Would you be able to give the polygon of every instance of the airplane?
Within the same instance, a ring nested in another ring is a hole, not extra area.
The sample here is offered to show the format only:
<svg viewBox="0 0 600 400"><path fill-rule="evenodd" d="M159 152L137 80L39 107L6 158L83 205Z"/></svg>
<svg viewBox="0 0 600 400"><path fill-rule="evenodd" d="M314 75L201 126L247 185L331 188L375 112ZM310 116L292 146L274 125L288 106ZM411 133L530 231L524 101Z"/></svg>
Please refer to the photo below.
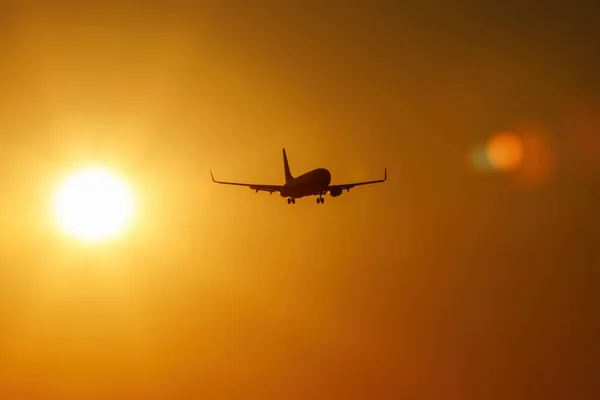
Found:
<svg viewBox="0 0 600 400"><path fill-rule="evenodd" d="M309 196L320 196L316 199L318 204L323 204L325 199L322 197L328 193L333 197L340 196L344 190L348 191L356 186L365 185L383 182L387 180L387 169L384 169L384 178L380 180L342 184L330 185L331 181L331 174L326 168L318 168L297 177L293 177L290 170L285 148L283 150L283 157L285 180L285 184L281 185L254 184L220 181L216 180L211 169L210 172L213 183L220 184L242 186L248 187L256 192L263 191L271 193L279 192L282 197L287 198L288 204L295 204L296 199Z"/></svg>

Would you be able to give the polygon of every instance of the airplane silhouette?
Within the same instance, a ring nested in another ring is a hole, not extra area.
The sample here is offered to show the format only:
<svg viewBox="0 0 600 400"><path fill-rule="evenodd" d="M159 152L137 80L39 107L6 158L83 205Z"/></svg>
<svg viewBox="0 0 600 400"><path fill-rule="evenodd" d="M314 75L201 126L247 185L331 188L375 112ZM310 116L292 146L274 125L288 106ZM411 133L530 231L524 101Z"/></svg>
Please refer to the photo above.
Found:
<svg viewBox="0 0 600 400"><path fill-rule="evenodd" d="M232 185L249 187L257 192L261 191L265 191L270 193L279 192L282 197L286 197L289 204L295 204L295 199L310 196L318 196L317 203L324 203L323 195L325 195L329 192L332 197L340 196L344 190L348 191L352 188L356 186L378 183L383 182L387 179L387 169L384 169L384 178L380 180L344 184L330 185L331 181L331 174L327 169L321 168L315 169L297 177L293 177L290 171L289 165L285 149L283 149L283 156L285 179L285 185L276 185L254 184L219 181L215 180L212 170L210 171L213 182L220 184Z"/></svg>

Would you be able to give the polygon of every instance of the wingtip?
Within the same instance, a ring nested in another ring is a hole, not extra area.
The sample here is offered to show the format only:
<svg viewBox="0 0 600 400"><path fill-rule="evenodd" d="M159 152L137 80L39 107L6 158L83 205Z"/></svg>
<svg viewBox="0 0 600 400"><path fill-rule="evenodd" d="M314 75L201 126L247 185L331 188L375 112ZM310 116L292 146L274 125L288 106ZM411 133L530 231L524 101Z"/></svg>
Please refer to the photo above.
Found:
<svg viewBox="0 0 600 400"><path fill-rule="evenodd" d="M387 180L387 168L384 168L384 180Z"/></svg>
<svg viewBox="0 0 600 400"><path fill-rule="evenodd" d="M214 176L212 172L213 171L209 169L210 174L213 182L216 182Z"/></svg>

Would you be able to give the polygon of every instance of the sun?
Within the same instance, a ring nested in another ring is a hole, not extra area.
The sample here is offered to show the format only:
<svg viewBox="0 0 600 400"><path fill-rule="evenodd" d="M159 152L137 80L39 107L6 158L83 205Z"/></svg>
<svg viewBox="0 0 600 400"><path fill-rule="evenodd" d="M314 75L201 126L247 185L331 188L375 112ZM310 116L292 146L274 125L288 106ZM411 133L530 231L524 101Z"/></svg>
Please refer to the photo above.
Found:
<svg viewBox="0 0 600 400"><path fill-rule="evenodd" d="M133 218L135 209L134 197L127 183L117 175L105 168L94 167L79 171L68 177L61 184L53 200L53 209L55 218L60 228L66 235L89 243L98 242L117 237L126 229Z"/></svg>

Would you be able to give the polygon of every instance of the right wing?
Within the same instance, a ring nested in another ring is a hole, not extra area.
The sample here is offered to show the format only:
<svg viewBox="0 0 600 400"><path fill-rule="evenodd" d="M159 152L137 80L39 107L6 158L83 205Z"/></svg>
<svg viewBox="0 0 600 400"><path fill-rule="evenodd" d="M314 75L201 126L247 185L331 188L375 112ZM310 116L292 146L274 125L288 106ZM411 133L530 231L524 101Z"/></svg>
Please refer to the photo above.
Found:
<svg viewBox="0 0 600 400"><path fill-rule="evenodd" d="M265 191L271 193L275 192L279 192L283 189L283 185L274 185L254 184L230 182L219 181L215 180L213 173L210 171L212 179L214 183L229 185L242 186L247 187L257 192L260 191Z"/></svg>
<svg viewBox="0 0 600 400"><path fill-rule="evenodd" d="M327 190L331 190L332 186L334 188L338 188L342 190L346 190L348 191L356 186L367 185L377 183L385 182L387 179L387 169L384 169L384 177L383 179L370 181L360 182L345 184L341 184L331 185Z"/></svg>

